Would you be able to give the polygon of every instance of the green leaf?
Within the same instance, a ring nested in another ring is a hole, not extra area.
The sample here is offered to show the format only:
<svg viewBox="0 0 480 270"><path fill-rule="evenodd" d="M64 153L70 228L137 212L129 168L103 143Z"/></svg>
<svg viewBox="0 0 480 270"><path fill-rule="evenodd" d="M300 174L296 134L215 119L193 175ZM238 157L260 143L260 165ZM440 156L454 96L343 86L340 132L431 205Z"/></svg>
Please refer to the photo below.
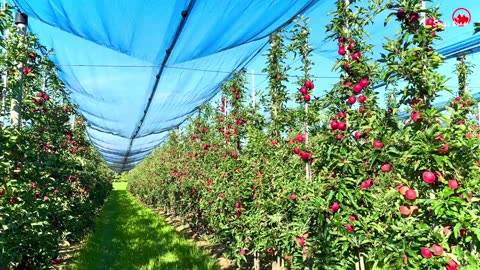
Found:
<svg viewBox="0 0 480 270"><path fill-rule="evenodd" d="M461 230L463 225L461 223L457 223L454 227L454 235L457 239L458 238L458 234L460 230Z"/></svg>
<svg viewBox="0 0 480 270"><path fill-rule="evenodd" d="M434 158L436 162L440 167L443 166L443 158L437 155L433 155L433 159Z"/></svg>
<svg viewBox="0 0 480 270"><path fill-rule="evenodd" d="M478 228L470 228L470 231L474 232L476 236L478 242L479 239L480 241L480 229Z"/></svg>

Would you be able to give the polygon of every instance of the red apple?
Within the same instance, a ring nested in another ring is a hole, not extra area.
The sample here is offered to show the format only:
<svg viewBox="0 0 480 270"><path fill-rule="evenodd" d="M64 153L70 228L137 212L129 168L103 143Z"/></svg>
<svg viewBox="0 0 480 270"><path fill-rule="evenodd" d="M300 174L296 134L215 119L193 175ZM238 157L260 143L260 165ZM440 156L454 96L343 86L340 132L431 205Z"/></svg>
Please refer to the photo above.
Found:
<svg viewBox="0 0 480 270"><path fill-rule="evenodd" d="M436 177L434 173L429 171L426 171L422 173L422 178L425 183L431 184L435 182L436 181Z"/></svg>
<svg viewBox="0 0 480 270"><path fill-rule="evenodd" d="M306 152L302 152L300 155L301 159L303 160L307 160L311 158L311 153Z"/></svg>
<svg viewBox="0 0 480 270"><path fill-rule="evenodd" d="M338 54L341 55L345 55L346 51L344 47L339 47L338 50Z"/></svg>
<svg viewBox="0 0 480 270"><path fill-rule="evenodd" d="M444 249L441 245L433 244L432 246L434 255L439 256L443 254L444 250Z"/></svg>
<svg viewBox="0 0 480 270"><path fill-rule="evenodd" d="M441 148L438 148L436 152L439 155L447 155L449 151L449 145L447 143L443 143Z"/></svg>
<svg viewBox="0 0 480 270"><path fill-rule="evenodd" d="M368 179L364 181L360 184L360 188L362 189L366 189L369 188L373 185L372 180L373 179Z"/></svg>
<svg viewBox="0 0 480 270"><path fill-rule="evenodd" d="M458 269L458 265L454 260L450 259L449 260L446 266L445 265L446 269L447 270L456 270Z"/></svg>
<svg viewBox="0 0 480 270"><path fill-rule="evenodd" d="M410 22L417 22L419 18L419 14L416 12L411 12L410 15Z"/></svg>
<svg viewBox="0 0 480 270"><path fill-rule="evenodd" d="M350 224L346 224L345 226L348 231L353 232L354 231L354 227Z"/></svg>
<svg viewBox="0 0 480 270"><path fill-rule="evenodd" d="M423 102L423 100L418 98L415 98L411 99L409 103L412 108L414 108L418 104L422 102Z"/></svg>
<svg viewBox="0 0 480 270"><path fill-rule="evenodd" d="M359 106L359 109L358 110L360 114L364 114L365 112L365 107L363 106Z"/></svg>
<svg viewBox="0 0 480 270"><path fill-rule="evenodd" d="M348 48L349 48L350 51L353 51L355 47L356 44L353 42L351 43L350 43Z"/></svg>
<svg viewBox="0 0 480 270"><path fill-rule="evenodd" d="M367 97L362 95L362 96L359 97L359 102L361 103L365 103L367 99Z"/></svg>
<svg viewBox="0 0 480 270"><path fill-rule="evenodd" d="M360 52L356 52L352 54L352 59L355 60L359 60L361 57L361 53Z"/></svg>
<svg viewBox="0 0 480 270"><path fill-rule="evenodd" d="M296 139L299 143L301 143L305 141L305 135L301 134L302 135L298 135L297 134Z"/></svg>
<svg viewBox="0 0 480 270"><path fill-rule="evenodd" d="M410 114L411 118L413 121L414 122L421 121L421 119L423 115L415 111Z"/></svg>
<svg viewBox="0 0 480 270"><path fill-rule="evenodd" d="M311 81L306 81L304 85L309 89L314 89L314 83Z"/></svg>
<svg viewBox="0 0 480 270"><path fill-rule="evenodd" d="M301 89L299 90L302 95L304 95L308 94L308 89L305 87L301 87L303 88L299 88Z"/></svg>
<svg viewBox="0 0 480 270"><path fill-rule="evenodd" d="M408 206L403 205L399 207L401 208L399 209L401 214L402 214L402 216L406 217L410 215L410 210Z"/></svg>
<svg viewBox="0 0 480 270"><path fill-rule="evenodd" d="M359 132L357 130L354 134L354 136L356 140L360 140L361 136Z"/></svg>
<svg viewBox="0 0 480 270"><path fill-rule="evenodd" d="M32 72L32 69L27 67L24 67L22 71L23 71L24 74L28 74Z"/></svg>
<svg viewBox="0 0 480 270"><path fill-rule="evenodd" d="M397 15L397 19L402 20L405 18L405 11L402 10L402 9L398 9L400 10L397 10L396 15Z"/></svg>
<svg viewBox="0 0 480 270"><path fill-rule="evenodd" d="M362 87L360 84L355 84L353 87L353 92L357 94L361 92L363 88Z"/></svg>
<svg viewBox="0 0 480 270"><path fill-rule="evenodd" d="M338 129L339 125L339 123L337 121L333 120L332 120L330 124L330 125L333 130Z"/></svg>
<svg viewBox="0 0 480 270"><path fill-rule="evenodd" d="M297 196L295 194L291 194L290 197L291 200L296 200Z"/></svg>
<svg viewBox="0 0 480 270"><path fill-rule="evenodd" d="M351 95L348 99L348 103L352 105L356 103L356 97L352 96Z"/></svg>
<svg viewBox="0 0 480 270"><path fill-rule="evenodd" d="M304 102L309 102L311 99L310 94L309 96L308 94L303 97Z"/></svg>
<svg viewBox="0 0 480 270"><path fill-rule="evenodd" d="M415 201L417 197L417 194L415 190L410 189L405 192L405 198L411 201Z"/></svg>
<svg viewBox="0 0 480 270"><path fill-rule="evenodd" d="M424 258L428 258L427 259L432 257L433 255L429 248L425 247L424 246L421 250L421 254Z"/></svg>
<svg viewBox="0 0 480 270"><path fill-rule="evenodd" d="M346 123L342 121L340 122L338 122L338 129L341 130L346 130Z"/></svg>
<svg viewBox="0 0 480 270"><path fill-rule="evenodd" d="M435 22L435 19L433 18L428 18L427 20L426 18L425 25L428 26L434 26Z"/></svg>
<svg viewBox="0 0 480 270"><path fill-rule="evenodd" d="M372 147L379 149L383 148L383 143L381 141L375 140L377 141L374 141L372 145L374 146Z"/></svg>
<svg viewBox="0 0 480 270"><path fill-rule="evenodd" d="M343 140L344 136L343 134L339 134L338 133L337 138L339 141Z"/></svg>
<svg viewBox="0 0 480 270"><path fill-rule="evenodd" d="M456 180L449 180L448 182L448 186L452 189L458 189L459 185L458 181Z"/></svg>
<svg viewBox="0 0 480 270"><path fill-rule="evenodd" d="M332 213L336 212L340 207L338 203L339 202L334 202L331 207L331 209Z"/></svg>
<svg viewBox="0 0 480 270"><path fill-rule="evenodd" d="M369 80L365 78L364 78L360 80L360 83L361 87L366 88L369 84Z"/></svg>
<svg viewBox="0 0 480 270"><path fill-rule="evenodd" d="M384 164L381 166L381 170L384 172L389 172L391 169L391 165L389 164Z"/></svg>
<svg viewBox="0 0 480 270"><path fill-rule="evenodd" d="M299 155L301 151L299 148L294 148L293 152L295 153L293 154Z"/></svg>
<svg viewBox="0 0 480 270"><path fill-rule="evenodd" d="M305 240L303 238L297 237L299 238L296 238L297 243L302 247L305 245Z"/></svg>

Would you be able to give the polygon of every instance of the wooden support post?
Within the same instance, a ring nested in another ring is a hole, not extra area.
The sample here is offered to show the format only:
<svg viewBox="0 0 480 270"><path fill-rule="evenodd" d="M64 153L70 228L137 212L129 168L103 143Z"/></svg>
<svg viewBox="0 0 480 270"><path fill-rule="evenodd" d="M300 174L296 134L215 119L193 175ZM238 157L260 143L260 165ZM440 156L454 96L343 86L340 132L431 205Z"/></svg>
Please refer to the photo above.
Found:
<svg viewBox="0 0 480 270"><path fill-rule="evenodd" d="M421 23L424 24L426 23L426 17L424 12L422 12L421 15ZM422 0L421 3L421 7L424 11L426 8L426 1Z"/></svg>
<svg viewBox="0 0 480 270"><path fill-rule="evenodd" d="M24 79L23 66L21 63L20 67L21 76L19 85L20 85L17 95L16 99L13 99L11 105L11 123L13 127L21 128L22 124L21 113L22 108L23 90L23 81ZM15 22L19 31L22 35L26 35L28 23L28 16L18 11L15 18Z"/></svg>
<svg viewBox="0 0 480 270"><path fill-rule="evenodd" d="M254 255L254 264L253 269L256 270L260 270L260 260L258 254L258 252L255 252Z"/></svg>
<svg viewBox="0 0 480 270"><path fill-rule="evenodd" d="M7 103L6 97L7 93L6 88L7 90L6 84L7 80L7 76L6 72L5 72L2 77L4 84L3 82L3 87L1 93L1 100L2 106L1 104L0 119L0 127L3 127L5 123L6 109L6 101Z"/></svg>

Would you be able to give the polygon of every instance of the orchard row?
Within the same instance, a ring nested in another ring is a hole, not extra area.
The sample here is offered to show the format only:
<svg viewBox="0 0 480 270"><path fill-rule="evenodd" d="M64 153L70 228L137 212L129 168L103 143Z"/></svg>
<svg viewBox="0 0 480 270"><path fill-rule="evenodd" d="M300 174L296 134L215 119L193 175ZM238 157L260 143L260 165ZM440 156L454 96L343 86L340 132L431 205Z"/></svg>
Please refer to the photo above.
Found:
<svg viewBox="0 0 480 270"><path fill-rule="evenodd" d="M68 102L64 87L56 74L57 70L49 58L51 52L39 44L35 36L29 34L25 35L14 25L11 10L3 10L0 14L0 30L5 33L0 41L0 57L4 85L1 92L2 118L0 129L0 269L47 269L51 266L59 263L58 257L60 246L66 242L75 243L82 239L89 230L93 228L96 215L110 192L113 174L87 140L83 121L75 112L74 106ZM43 56L39 51L48 51Z"/></svg>
<svg viewBox="0 0 480 270"><path fill-rule="evenodd" d="M311 47L308 43L309 31L305 20L299 19L291 32L279 32L272 36L268 58L269 85L259 104L248 105L249 94L245 90L246 75L238 73L221 87L222 98L219 104L205 105L185 128L171 133L167 141L129 174L131 192L145 203L166 208L180 216L198 232L208 236L214 242L227 244L229 253L240 265L260 262L261 266L291 266L295 269L402 269L480 269L477 250L480 234L478 207L480 165L478 129L473 113L476 103L466 90L467 76L471 67L466 61L461 61L457 68L460 85L458 90L450 90L445 86L446 78L436 70L444 63L442 57L433 47L434 41L439 38L443 28L437 8L423 10L421 0L394 1L383 7L383 1L373 1L357 5L360 1L338 0L327 30L330 39L338 43L338 57L335 67L340 75L340 81L321 98L313 98L318 88L311 79ZM398 26L398 34L384 42L382 59L371 59L373 45L366 42L366 26L372 23L374 16L384 9L394 10L386 22ZM285 63L292 53L301 58L302 64L298 71L298 93L289 96ZM459 94L444 108L434 108L435 98L445 91L453 91ZM387 93L376 93L373 86L383 82L393 91ZM378 99L379 94L387 94L387 110L381 109ZM400 106L407 107L408 119L401 118ZM289 100L297 100L298 106L286 107Z"/></svg>

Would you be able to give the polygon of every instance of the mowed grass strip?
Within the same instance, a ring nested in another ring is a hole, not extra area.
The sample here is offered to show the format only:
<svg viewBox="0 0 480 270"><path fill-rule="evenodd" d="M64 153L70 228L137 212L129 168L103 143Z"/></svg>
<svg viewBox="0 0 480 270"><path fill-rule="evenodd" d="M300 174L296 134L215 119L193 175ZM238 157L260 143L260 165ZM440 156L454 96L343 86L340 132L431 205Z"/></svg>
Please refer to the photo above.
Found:
<svg viewBox="0 0 480 270"><path fill-rule="evenodd" d="M217 261L197 248L194 242L187 240L172 227L166 223L165 219L157 215L153 211L142 205L127 192L125 183L114 183L114 189L97 220L96 231L87 238L85 246L80 250L73 263L72 269L84 270L107 269L134 269L195 270L202 270L219 269Z"/></svg>

